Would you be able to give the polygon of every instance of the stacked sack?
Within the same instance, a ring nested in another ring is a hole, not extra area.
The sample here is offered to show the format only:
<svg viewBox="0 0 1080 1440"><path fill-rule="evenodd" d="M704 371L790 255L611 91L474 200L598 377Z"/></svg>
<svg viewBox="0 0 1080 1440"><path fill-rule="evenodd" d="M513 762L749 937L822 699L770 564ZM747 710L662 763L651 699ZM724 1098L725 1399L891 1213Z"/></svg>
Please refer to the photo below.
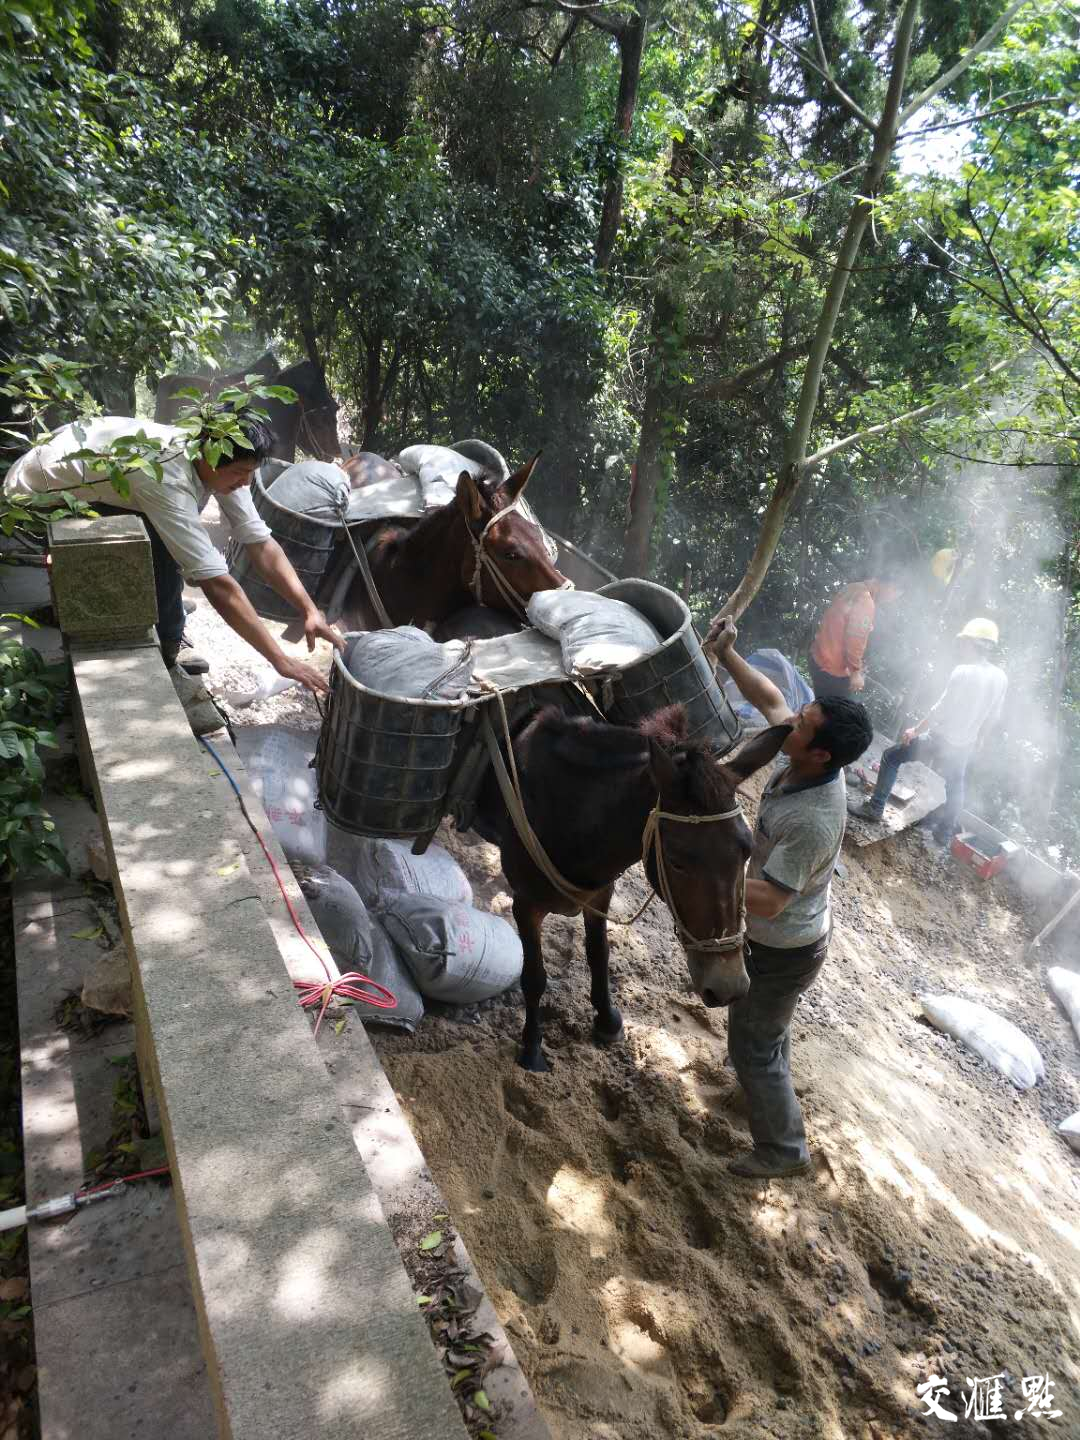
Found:
<svg viewBox="0 0 1080 1440"><path fill-rule="evenodd" d="M414 856L407 841L353 837L328 826L328 864L311 871L302 882L308 902L338 965L343 969L359 970L390 989L398 999L397 1009L363 1014L365 1022L395 1026L412 1032L424 1014L423 996L447 1004L470 1004L498 995L518 981L522 968L522 950L515 928L502 918L474 908L470 883L460 866L439 845L432 845L424 855Z"/></svg>

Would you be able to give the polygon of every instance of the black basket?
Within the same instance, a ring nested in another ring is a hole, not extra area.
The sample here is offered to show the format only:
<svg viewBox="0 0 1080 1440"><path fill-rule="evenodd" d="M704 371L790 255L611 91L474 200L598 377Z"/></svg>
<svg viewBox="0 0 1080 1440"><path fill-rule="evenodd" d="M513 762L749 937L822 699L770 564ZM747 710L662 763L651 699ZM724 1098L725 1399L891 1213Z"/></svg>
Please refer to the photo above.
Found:
<svg viewBox="0 0 1080 1440"><path fill-rule="evenodd" d="M308 594L317 602L339 544L344 543L344 527L340 521L325 520L295 511L277 503L269 493L257 471L252 477L251 497L256 510L268 525L274 538L284 551ZM296 611L263 580L251 562L245 546L230 542L227 556L230 574L242 588L258 614L266 618L288 621L297 619Z"/></svg>
<svg viewBox="0 0 1080 1440"><path fill-rule="evenodd" d="M431 833L442 820L465 715L476 701L397 698L369 689L349 673L340 654L335 653L328 707L320 735L315 761L320 805L330 823L351 834L391 838L410 838Z"/></svg>
<svg viewBox="0 0 1080 1440"><path fill-rule="evenodd" d="M647 618L664 638L662 648L604 681L601 691L608 720L632 726L661 707L676 703L685 706L690 739L709 741L718 755L726 754L741 740L741 725L702 650L688 607L673 591L642 579L624 579L602 587L598 593L626 602Z"/></svg>

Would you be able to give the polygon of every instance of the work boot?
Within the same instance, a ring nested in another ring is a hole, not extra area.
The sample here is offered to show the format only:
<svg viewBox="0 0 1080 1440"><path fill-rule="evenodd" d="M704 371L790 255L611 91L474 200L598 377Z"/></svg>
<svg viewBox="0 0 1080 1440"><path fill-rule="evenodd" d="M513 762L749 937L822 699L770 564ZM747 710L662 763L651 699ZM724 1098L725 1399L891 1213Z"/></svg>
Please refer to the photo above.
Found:
<svg viewBox="0 0 1080 1440"><path fill-rule="evenodd" d="M730 1161L727 1168L729 1172L741 1178L761 1180L786 1178L810 1172L812 1161L808 1158L792 1161L777 1161L766 1158L755 1150L746 1155Z"/></svg>
<svg viewBox="0 0 1080 1440"><path fill-rule="evenodd" d="M849 813L854 817L876 823L882 822L884 815L884 803L879 807L872 799L860 803L850 802L848 806Z"/></svg>
<svg viewBox="0 0 1080 1440"><path fill-rule="evenodd" d="M209 672L210 668L209 661L193 650L185 646L178 652L177 663L188 675L193 676L203 675Z"/></svg>
<svg viewBox="0 0 1080 1440"><path fill-rule="evenodd" d="M218 708L213 698L199 680L186 674L178 664L169 669L168 673L195 736L210 734L226 727L226 718Z"/></svg>

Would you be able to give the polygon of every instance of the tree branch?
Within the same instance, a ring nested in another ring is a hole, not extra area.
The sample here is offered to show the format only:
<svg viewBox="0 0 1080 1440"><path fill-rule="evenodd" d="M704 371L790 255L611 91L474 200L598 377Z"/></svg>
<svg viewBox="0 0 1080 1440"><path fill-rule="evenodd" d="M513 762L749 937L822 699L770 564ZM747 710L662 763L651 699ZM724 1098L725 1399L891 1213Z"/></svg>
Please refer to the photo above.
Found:
<svg viewBox="0 0 1080 1440"><path fill-rule="evenodd" d="M994 375L1016 362L1014 357L1009 356L998 362L964 384L922 406L834 442L811 455L801 462L800 468L805 471L820 465L830 458L856 444L930 414L946 405L960 395L983 383Z"/></svg>
<svg viewBox="0 0 1080 1440"><path fill-rule="evenodd" d="M1019 11L1027 4L1030 0L1015 0L998 19L955 65L933 82L902 110L898 123L901 128L911 119L913 115L967 70L977 57L990 47Z"/></svg>
<svg viewBox="0 0 1080 1440"><path fill-rule="evenodd" d="M733 375L693 387L692 400L717 400L722 401L732 398L759 377L785 364L788 360L804 356L810 348L810 339L796 345L783 348L768 358L743 369Z"/></svg>
<svg viewBox="0 0 1080 1440"><path fill-rule="evenodd" d="M798 59L810 69L821 77L854 118L873 135L876 125L866 112L841 88L828 71L811 59L804 51L784 40L780 36L757 20L744 14L732 0L718 0L721 6L735 11L744 23L750 23L773 42Z"/></svg>

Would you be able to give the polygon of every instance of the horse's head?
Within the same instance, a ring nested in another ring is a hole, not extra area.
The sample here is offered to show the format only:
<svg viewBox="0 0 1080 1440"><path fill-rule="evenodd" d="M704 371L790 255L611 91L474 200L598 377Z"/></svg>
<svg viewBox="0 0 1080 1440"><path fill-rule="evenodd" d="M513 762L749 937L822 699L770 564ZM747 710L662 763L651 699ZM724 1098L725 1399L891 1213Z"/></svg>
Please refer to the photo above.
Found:
<svg viewBox="0 0 1080 1440"><path fill-rule="evenodd" d="M337 427L338 404L328 387L323 369L309 359L280 372L275 378L275 383L291 387L297 393L300 413L296 442L299 447L314 454L318 459L326 461L336 460L340 456L341 450Z"/></svg>
<svg viewBox="0 0 1080 1440"><path fill-rule="evenodd" d="M563 588L569 581L553 566L538 526L525 518L515 506L536 465L538 455L501 481L485 472L475 478L468 470L460 473L455 500L461 512L471 541L462 557L462 580L479 603L517 615L523 613L529 599L537 591Z"/></svg>
<svg viewBox="0 0 1080 1440"><path fill-rule="evenodd" d="M727 1005L746 994L749 987L743 952L744 875L752 844L751 832L738 807L735 787L776 756L792 727L775 726L751 740L732 761L720 762L706 744L686 741L686 717L682 706L672 706L649 717L641 726L649 741L651 772L658 791L658 810L665 816L687 816L685 823L673 818L655 818L644 865L650 883L669 905L685 952L694 989L707 1006Z"/></svg>

